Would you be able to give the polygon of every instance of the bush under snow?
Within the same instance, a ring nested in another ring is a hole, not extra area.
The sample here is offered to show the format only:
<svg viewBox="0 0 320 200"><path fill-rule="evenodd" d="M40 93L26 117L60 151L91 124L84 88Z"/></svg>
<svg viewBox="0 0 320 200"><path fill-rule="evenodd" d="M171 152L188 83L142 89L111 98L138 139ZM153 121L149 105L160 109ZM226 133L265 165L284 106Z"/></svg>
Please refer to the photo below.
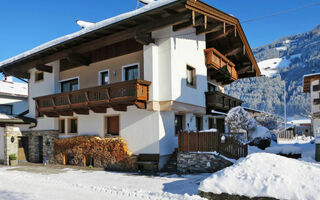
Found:
<svg viewBox="0 0 320 200"><path fill-rule="evenodd" d="M238 132L238 131L242 129L247 131L255 129L257 126L257 121L254 119L249 117L249 116L248 112L244 110L245 109L240 106L238 106L236 107L231 109L228 113L226 119L225 119L227 124L228 124L232 131Z"/></svg>

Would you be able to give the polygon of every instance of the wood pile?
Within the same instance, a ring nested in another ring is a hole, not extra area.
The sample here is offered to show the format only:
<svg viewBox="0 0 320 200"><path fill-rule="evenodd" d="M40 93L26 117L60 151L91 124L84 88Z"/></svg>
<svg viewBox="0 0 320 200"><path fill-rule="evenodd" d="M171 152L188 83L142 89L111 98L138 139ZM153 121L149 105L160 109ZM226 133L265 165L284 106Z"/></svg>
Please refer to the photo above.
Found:
<svg viewBox="0 0 320 200"><path fill-rule="evenodd" d="M129 170L134 169L135 158L128 150L126 142L121 138L104 138L84 136L75 137L60 139L55 139L54 144L54 149L55 163L64 165L89 166L97 167L102 168L120 170Z"/></svg>

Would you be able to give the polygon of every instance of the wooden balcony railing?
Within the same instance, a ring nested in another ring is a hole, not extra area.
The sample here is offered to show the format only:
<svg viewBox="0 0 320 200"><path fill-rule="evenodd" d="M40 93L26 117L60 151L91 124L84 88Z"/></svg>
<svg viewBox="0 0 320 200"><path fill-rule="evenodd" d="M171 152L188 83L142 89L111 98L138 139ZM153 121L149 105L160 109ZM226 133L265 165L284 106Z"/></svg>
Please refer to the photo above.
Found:
<svg viewBox="0 0 320 200"><path fill-rule="evenodd" d="M39 112L49 117L68 116L72 116L73 113L82 114L89 114L89 110L98 113L106 113L108 108L112 108L117 111L127 111L127 106L134 105L141 109L146 109L146 103L149 98L149 88L150 82L142 80L134 80L132 81L128 81L105 85L68 92L38 97L34 98L38 112Z"/></svg>
<svg viewBox="0 0 320 200"><path fill-rule="evenodd" d="M218 51L214 48L204 49L205 55L205 62L208 69L209 70L210 70L208 74L212 76L212 79L216 79L219 82L232 82L238 80L238 74L235 68L235 64L231 62L231 61Z"/></svg>
<svg viewBox="0 0 320 200"><path fill-rule="evenodd" d="M233 108L237 106L240 106L243 102L240 100L236 98L225 94L217 91L213 91L215 92L206 92L206 103L207 111L209 114L213 110L221 112L226 112Z"/></svg>

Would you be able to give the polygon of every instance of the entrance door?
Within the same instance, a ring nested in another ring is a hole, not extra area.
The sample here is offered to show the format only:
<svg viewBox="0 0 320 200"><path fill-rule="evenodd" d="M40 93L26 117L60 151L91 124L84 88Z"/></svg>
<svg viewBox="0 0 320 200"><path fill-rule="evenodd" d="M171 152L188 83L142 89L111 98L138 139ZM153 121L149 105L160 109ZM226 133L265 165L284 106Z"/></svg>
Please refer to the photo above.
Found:
<svg viewBox="0 0 320 200"><path fill-rule="evenodd" d="M42 163L43 161L43 137L41 136L38 137L39 144L38 145L39 159L39 163Z"/></svg>
<svg viewBox="0 0 320 200"><path fill-rule="evenodd" d="M107 117L106 119L107 125L106 134L111 135L119 135L119 116L114 116L110 117Z"/></svg>
<svg viewBox="0 0 320 200"><path fill-rule="evenodd" d="M216 119L217 124L217 128L218 132L223 133L225 133L225 120L223 119Z"/></svg>
<svg viewBox="0 0 320 200"><path fill-rule="evenodd" d="M28 161L28 137L19 137L18 140L18 160L23 162L24 161Z"/></svg>

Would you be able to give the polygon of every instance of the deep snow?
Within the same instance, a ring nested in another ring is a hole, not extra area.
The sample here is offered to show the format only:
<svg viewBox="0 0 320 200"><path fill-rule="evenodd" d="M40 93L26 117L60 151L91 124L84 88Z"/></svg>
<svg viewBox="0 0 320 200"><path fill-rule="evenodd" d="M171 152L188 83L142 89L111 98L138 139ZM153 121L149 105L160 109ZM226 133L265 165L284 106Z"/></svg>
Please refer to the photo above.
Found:
<svg viewBox="0 0 320 200"><path fill-rule="evenodd" d="M224 193L248 196L249 197L272 197L280 199L289 199L314 200L319 199L320 189L318 184L320 181L320 164L311 163L288 158L268 153L254 153L242 159L240 159L232 166L218 172L212 175L201 183L199 190L206 192L212 192L218 194Z"/></svg>
<svg viewBox="0 0 320 200"><path fill-rule="evenodd" d="M26 166L21 166L12 168L0 166L0 199L3 200L58 200L85 200L89 199L96 200L105 200L110 199L114 200L149 199L178 199L201 199L198 195L198 187L201 181L211 174L185 175L180 177L176 175L148 176L125 173L110 172L90 170L63 169L59 169L48 167Z"/></svg>

